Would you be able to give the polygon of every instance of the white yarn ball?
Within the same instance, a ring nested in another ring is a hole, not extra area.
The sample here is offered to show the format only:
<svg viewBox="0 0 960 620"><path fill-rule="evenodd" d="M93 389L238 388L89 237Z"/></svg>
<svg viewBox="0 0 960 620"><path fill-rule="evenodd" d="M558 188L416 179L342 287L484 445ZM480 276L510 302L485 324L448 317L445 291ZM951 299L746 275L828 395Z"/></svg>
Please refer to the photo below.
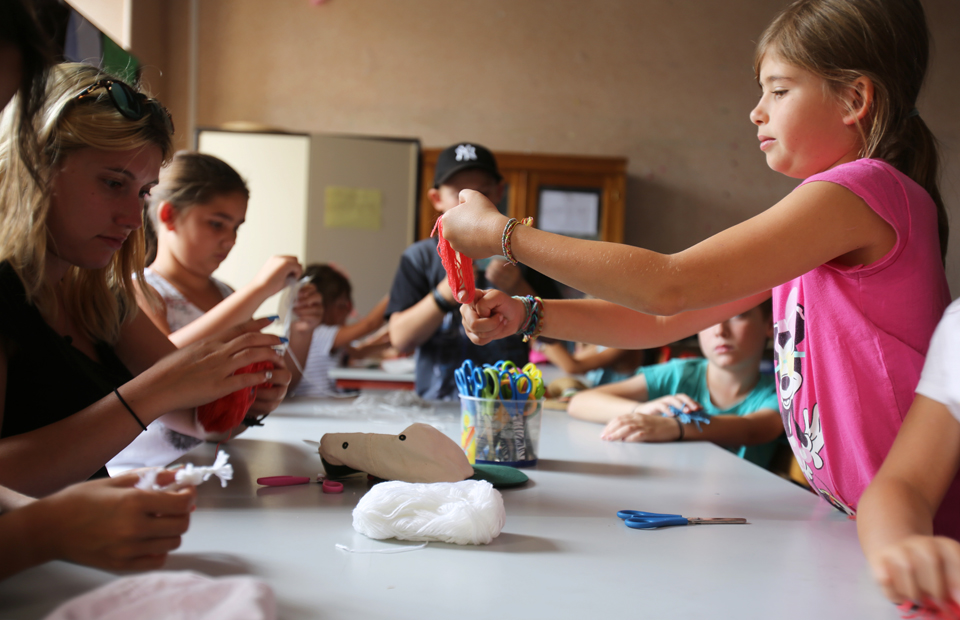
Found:
<svg viewBox="0 0 960 620"><path fill-rule="evenodd" d="M359 502L353 512L353 525L355 530L373 539L394 538L413 541L436 541L460 544L487 544L499 534L505 522L505 513L501 494L489 482L481 480L465 480L451 483L410 483L399 481L382 482L374 486Z"/></svg>

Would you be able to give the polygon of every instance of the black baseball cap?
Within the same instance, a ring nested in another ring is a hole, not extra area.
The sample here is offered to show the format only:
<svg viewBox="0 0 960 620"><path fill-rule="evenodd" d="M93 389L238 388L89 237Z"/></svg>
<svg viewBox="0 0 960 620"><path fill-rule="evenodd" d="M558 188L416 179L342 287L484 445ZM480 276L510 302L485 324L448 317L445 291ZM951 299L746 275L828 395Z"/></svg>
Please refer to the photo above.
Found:
<svg viewBox="0 0 960 620"><path fill-rule="evenodd" d="M480 169L490 174L499 182L502 178L497 166L496 160L492 153L484 146L474 143L463 142L449 147L440 153L436 165L434 180L434 188L437 188L458 172L468 169Z"/></svg>

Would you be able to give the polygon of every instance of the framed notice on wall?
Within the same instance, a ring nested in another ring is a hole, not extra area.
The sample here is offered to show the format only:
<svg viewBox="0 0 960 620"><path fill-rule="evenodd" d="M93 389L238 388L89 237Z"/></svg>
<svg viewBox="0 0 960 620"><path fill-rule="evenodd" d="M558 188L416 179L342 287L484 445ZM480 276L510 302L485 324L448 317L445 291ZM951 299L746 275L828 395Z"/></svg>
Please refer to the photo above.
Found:
<svg viewBox="0 0 960 620"><path fill-rule="evenodd" d="M595 240L599 238L600 222L601 189L558 187L541 186L540 190L537 227L545 231L575 237Z"/></svg>

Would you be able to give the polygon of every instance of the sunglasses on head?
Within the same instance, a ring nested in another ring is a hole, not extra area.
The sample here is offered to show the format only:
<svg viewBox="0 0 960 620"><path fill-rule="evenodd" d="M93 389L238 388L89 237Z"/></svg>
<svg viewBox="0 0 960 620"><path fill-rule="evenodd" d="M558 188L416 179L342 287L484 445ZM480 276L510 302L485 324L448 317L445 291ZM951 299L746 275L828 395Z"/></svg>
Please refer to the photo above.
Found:
<svg viewBox="0 0 960 620"><path fill-rule="evenodd" d="M126 118L132 120L139 120L148 115L161 119L167 132L172 135L174 131L172 119L168 111L156 100L134 90L125 83L110 79L100 79L82 91L75 97L76 102L89 98L97 99L94 94L98 89L105 89L111 101L119 113Z"/></svg>

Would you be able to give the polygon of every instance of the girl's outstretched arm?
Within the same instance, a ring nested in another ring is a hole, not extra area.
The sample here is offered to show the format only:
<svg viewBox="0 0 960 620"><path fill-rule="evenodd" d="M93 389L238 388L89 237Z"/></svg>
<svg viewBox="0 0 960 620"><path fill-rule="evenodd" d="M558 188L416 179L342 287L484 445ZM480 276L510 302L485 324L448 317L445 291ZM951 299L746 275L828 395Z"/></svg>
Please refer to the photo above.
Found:
<svg viewBox="0 0 960 620"><path fill-rule="evenodd" d="M627 349L644 349L662 346L679 340L755 307L771 296L769 291L763 291L745 298L712 307L684 312L673 316L654 316L601 300L544 300L544 328L542 335L560 340L569 340ZM474 303L460 306L466 333L473 342L481 345L516 333L525 317L523 303L497 290L478 290Z"/></svg>
<svg viewBox="0 0 960 620"><path fill-rule="evenodd" d="M580 291L648 314L667 315L723 304L773 288L836 258L844 265L869 264L883 257L896 244L895 230L852 191L830 182L816 182L801 186L768 210L677 254L667 255L626 245L573 239L523 226L515 227L512 238L513 255L521 262ZM460 195L461 204L443 214L443 236L459 251L475 259L501 253L501 237L507 220L482 194L464 189Z"/></svg>
<svg viewBox="0 0 960 620"><path fill-rule="evenodd" d="M960 467L960 424L943 404L918 394L883 465L862 496L858 506L857 523L861 545L875 577L890 600L897 603L907 600L922 602L926 599L942 602L949 600L960 603L960 542L933 534L933 519L944 496Z"/></svg>

